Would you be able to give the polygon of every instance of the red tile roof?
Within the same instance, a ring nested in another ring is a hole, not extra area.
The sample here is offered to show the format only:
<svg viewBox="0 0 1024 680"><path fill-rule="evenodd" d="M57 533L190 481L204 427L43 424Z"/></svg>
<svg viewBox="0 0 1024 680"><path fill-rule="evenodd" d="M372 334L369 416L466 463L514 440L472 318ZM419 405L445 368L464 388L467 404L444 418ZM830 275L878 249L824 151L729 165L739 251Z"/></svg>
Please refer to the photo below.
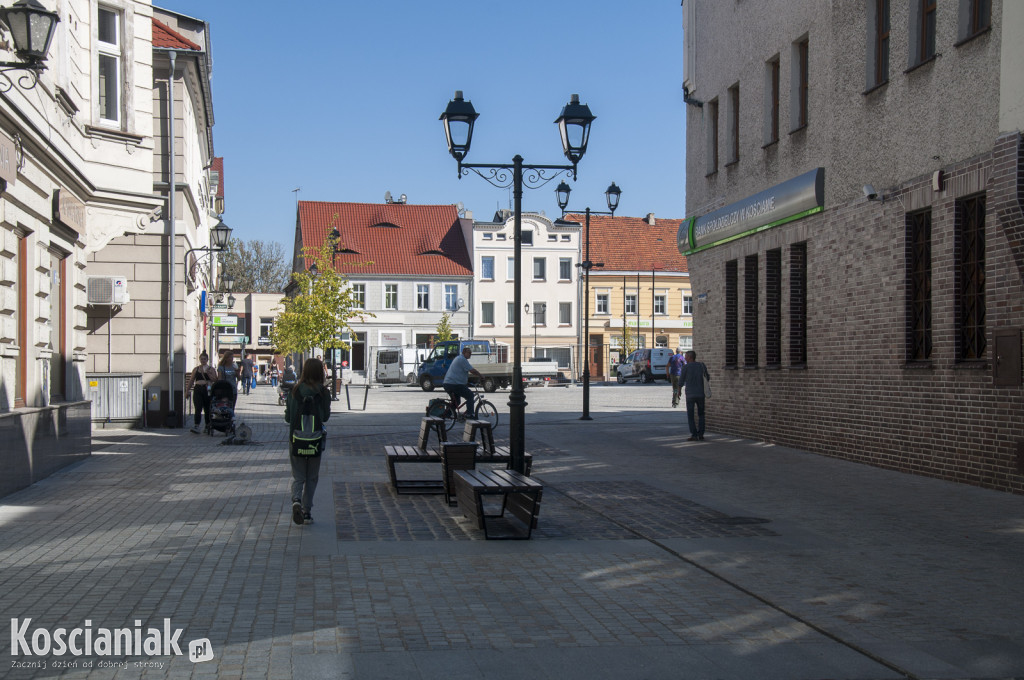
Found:
<svg viewBox="0 0 1024 680"><path fill-rule="evenodd" d="M315 246L322 244L335 226L341 234L340 246L346 251L335 256L336 268L347 275L380 274L435 276L472 276L472 265L455 205L371 204L300 201L298 205L299 226L302 246ZM364 266L355 266L360 263L371 263ZM313 263L307 260L306 267Z"/></svg>
<svg viewBox="0 0 1024 680"><path fill-rule="evenodd" d="M648 224L644 217L604 216L590 215L590 236L591 260L604 263L604 271L649 271L653 268L660 271L688 272L687 259L678 252L677 233L682 220L676 219L656 219L654 225ZM585 224L585 214L566 214L565 219Z"/></svg>
<svg viewBox="0 0 1024 680"><path fill-rule="evenodd" d="M198 51L204 51L202 47L186 38L163 23L153 17L152 22L152 43L154 47L172 49L188 49Z"/></svg>

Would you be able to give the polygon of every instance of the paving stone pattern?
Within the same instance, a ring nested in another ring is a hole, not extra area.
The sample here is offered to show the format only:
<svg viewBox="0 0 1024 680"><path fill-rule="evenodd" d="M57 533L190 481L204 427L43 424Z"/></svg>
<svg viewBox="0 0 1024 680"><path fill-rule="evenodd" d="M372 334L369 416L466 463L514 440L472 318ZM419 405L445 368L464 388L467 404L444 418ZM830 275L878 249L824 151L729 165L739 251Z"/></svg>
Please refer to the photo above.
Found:
<svg viewBox="0 0 1024 680"><path fill-rule="evenodd" d="M193 665L186 656L116 659L153 662L158 668L96 668L42 669L1 667L0 677L149 678L517 678L876 679L906 677L948 680L1024 678L1024 585L1019 577L1024 550L1024 506L1022 499L719 437L688 445L679 434L686 413L670 409L664 386L593 389L594 424L578 423L579 390L531 390L527 447L535 456L534 475L546 485L533 541L490 542L439 496L396 495L388 483L382 445L413 441L426 396L416 390L372 391L367 412L335 411L311 526L291 523L284 421L270 388L259 388L239 402L239 417L253 428L254 444L221 447L222 438L156 429L124 436L104 432L94 456L0 502L0 659L11 660L10 619L32 617L32 627L130 626L134 620L158 627L165 617L186 630L181 639L209 638L215 660Z"/></svg>

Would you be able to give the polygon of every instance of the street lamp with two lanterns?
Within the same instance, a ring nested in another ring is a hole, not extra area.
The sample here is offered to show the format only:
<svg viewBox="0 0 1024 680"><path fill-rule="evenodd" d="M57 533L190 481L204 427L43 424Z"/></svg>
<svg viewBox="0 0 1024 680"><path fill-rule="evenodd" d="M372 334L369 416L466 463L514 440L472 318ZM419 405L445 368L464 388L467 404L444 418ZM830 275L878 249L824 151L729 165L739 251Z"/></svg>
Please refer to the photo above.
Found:
<svg viewBox="0 0 1024 680"><path fill-rule="evenodd" d="M521 315L518 310L522 309L521 268L521 227L523 187L538 188L564 174L576 179L577 165L586 152L592 123L595 118L586 104L581 104L578 95L573 94L555 121L561 138L563 153L572 165L527 165L519 154L513 157L511 164L480 164L463 162L470 149L475 122L479 116L470 101L464 99L462 91L456 91L455 95L441 115L449 152L458 163L458 175L460 179L471 170L495 187L506 189L512 186L514 203L514 307L517 311L514 319L514 345L512 389L509 401L510 413L510 455L512 469L525 474L525 398L522 375Z"/></svg>

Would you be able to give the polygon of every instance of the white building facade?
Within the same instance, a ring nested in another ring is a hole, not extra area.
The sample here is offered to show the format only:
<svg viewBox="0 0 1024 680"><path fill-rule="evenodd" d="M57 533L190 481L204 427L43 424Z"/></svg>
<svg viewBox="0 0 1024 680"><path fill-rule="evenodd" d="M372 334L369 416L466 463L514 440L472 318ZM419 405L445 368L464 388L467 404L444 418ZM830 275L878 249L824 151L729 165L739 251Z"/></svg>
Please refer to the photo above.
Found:
<svg viewBox="0 0 1024 680"><path fill-rule="evenodd" d="M522 309L516 309L514 303L514 216L508 211L500 211L492 222L473 222L472 252L476 290L473 302L473 335L507 349L509 360L511 356L516 315L522 315L521 340L524 362L533 357L555 359L565 375L575 375L580 340L579 275L581 228L580 223L552 220L540 213L524 213L521 218L522 243L521 286Z"/></svg>

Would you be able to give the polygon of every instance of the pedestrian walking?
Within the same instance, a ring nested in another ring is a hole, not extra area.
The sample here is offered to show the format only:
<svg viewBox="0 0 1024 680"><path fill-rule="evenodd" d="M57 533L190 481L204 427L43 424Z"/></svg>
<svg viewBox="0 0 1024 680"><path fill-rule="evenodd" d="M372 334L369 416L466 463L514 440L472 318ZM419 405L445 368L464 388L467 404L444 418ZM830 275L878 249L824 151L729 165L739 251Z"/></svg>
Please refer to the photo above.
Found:
<svg viewBox="0 0 1024 680"><path fill-rule="evenodd" d="M239 371L242 384L243 394L248 395L250 392L254 375L254 365L252 359L243 354L243 357L239 363Z"/></svg>
<svg viewBox="0 0 1024 680"><path fill-rule="evenodd" d="M237 397L238 368L235 363L233 350L227 350L218 365L217 371L218 379L227 381L231 384L234 391L234 395Z"/></svg>
<svg viewBox="0 0 1024 680"><path fill-rule="evenodd" d="M681 378L683 367L686 363L682 348L677 348L675 353L669 360L666 365L666 375L670 380L672 387L672 400L671 404L673 408L677 407L679 403L682 386Z"/></svg>
<svg viewBox="0 0 1024 680"><path fill-rule="evenodd" d="M202 418L204 429L209 430L211 415L211 400L209 388L218 378L218 373L209 363L209 355L204 351L199 356L200 364L193 369L189 376L186 387L186 394L191 393L193 398L194 414L194 425L190 432L197 434L202 432L199 427Z"/></svg>
<svg viewBox="0 0 1024 680"><path fill-rule="evenodd" d="M687 441L696 441L704 439L705 423L705 404L706 400L705 381L710 381L710 377L704 364L696 360L696 351L690 350L685 353L686 363L682 370L681 378L684 388L686 401L688 424L691 435Z"/></svg>
<svg viewBox="0 0 1024 680"><path fill-rule="evenodd" d="M292 474L291 494L292 504L292 517L295 524L313 523L311 511L319 474L322 455L326 448L326 422L330 417L330 395L324 384L324 365L319 359L309 359L304 363L299 380L286 399L285 419L289 426L290 461Z"/></svg>

